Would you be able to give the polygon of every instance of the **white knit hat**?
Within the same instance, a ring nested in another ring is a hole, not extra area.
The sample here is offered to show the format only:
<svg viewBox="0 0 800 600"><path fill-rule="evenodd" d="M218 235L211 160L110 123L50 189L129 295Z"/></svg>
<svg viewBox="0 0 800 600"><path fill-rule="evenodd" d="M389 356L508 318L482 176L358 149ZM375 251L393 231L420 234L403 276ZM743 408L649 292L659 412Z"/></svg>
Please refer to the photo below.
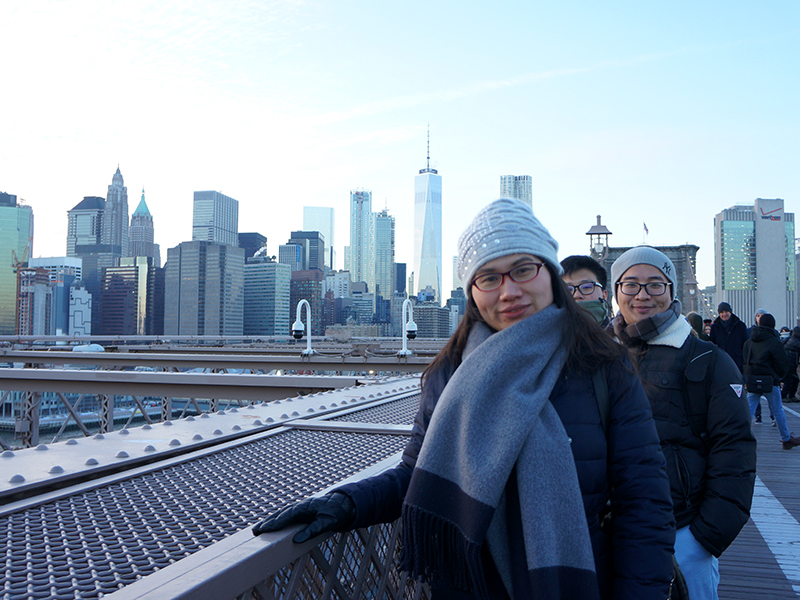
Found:
<svg viewBox="0 0 800 600"><path fill-rule="evenodd" d="M563 270L557 259L558 244L535 216L529 206L519 200L507 198L501 198L493 202L479 212L470 225L459 237L459 252L457 268L459 277L465 286L469 286L477 270L489 261L512 254L531 254L545 261L560 275Z"/></svg>

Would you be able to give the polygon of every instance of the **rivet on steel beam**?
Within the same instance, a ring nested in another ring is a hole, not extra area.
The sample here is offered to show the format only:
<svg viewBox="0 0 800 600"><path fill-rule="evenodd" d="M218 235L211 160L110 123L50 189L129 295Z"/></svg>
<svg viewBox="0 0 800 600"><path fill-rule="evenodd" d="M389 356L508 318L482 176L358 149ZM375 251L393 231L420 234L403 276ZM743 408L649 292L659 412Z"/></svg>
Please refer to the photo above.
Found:
<svg viewBox="0 0 800 600"><path fill-rule="evenodd" d="M87 459L84 464L88 466L93 466L98 464L98 460L90 457L90 458Z"/></svg>
<svg viewBox="0 0 800 600"><path fill-rule="evenodd" d="M64 472L64 470L61 466L55 465L49 471L50 474L59 474Z"/></svg>
<svg viewBox="0 0 800 600"><path fill-rule="evenodd" d="M192 438L193 441L198 441L203 439L202 435L199 434L195 434Z"/></svg>
<svg viewBox="0 0 800 600"><path fill-rule="evenodd" d="M117 458L128 458L129 456L130 455L126 452L124 451L120 451L114 456Z"/></svg>
<svg viewBox="0 0 800 600"><path fill-rule="evenodd" d="M306 412L309 413L313 413L316 411L312 408L308 408Z"/></svg>
<svg viewBox="0 0 800 600"><path fill-rule="evenodd" d="M167 420L162 423L163 426L173 426L173 423L169 420Z"/></svg>
<svg viewBox="0 0 800 600"><path fill-rule="evenodd" d="M335 403L331 403L331 407L336 407L338 406L337 403L333 402Z"/></svg>
<svg viewBox="0 0 800 600"><path fill-rule="evenodd" d="M252 424L255 426L262 426L263 424L261 420L257 419L255 420L254 420Z"/></svg>
<svg viewBox="0 0 800 600"><path fill-rule="evenodd" d="M299 412L297 411L293 411L291 414L291 416L299 416Z"/></svg>
<svg viewBox="0 0 800 600"><path fill-rule="evenodd" d="M274 421L275 420L271 417L268 417L264 420L268 423L273 423Z"/></svg>
<svg viewBox="0 0 800 600"><path fill-rule="evenodd" d="M144 430L150 430L152 429L151 425L147 424L146 424L142 426L143 431Z"/></svg>
<svg viewBox="0 0 800 600"><path fill-rule="evenodd" d="M144 448L144 452L153 452L157 449L152 445L148 445Z"/></svg>
<svg viewBox="0 0 800 600"><path fill-rule="evenodd" d="M202 413L200 416L200 418L206 418L204 419L210 418L208 414L209 413Z"/></svg>
<svg viewBox="0 0 800 600"><path fill-rule="evenodd" d="M123 429L119 431L119 435L129 435L130 433L128 429Z"/></svg>
<svg viewBox="0 0 800 600"><path fill-rule="evenodd" d="M251 402L252 403L248 404L246 408L251 410L256 408L254 404Z"/></svg>
<svg viewBox="0 0 800 600"><path fill-rule="evenodd" d="M367 397L372 398L376 397L373 395L375 394L371 394Z"/></svg>
<svg viewBox="0 0 800 600"><path fill-rule="evenodd" d="M222 435L222 431L220 429L216 429L211 433L214 435Z"/></svg>
<svg viewBox="0 0 800 600"><path fill-rule="evenodd" d="M278 418L283 419L288 419L289 417L289 415L285 413L284 413Z"/></svg>
<svg viewBox="0 0 800 600"><path fill-rule="evenodd" d="M77 445L78 443L78 441L77 440L73 438L66 441L66 445Z"/></svg>
<svg viewBox="0 0 800 600"><path fill-rule="evenodd" d="M0 454L3 458L10 458L14 456L15 456L14 452L10 450L7 450Z"/></svg>
<svg viewBox="0 0 800 600"><path fill-rule="evenodd" d="M172 439L169 443L170 446L178 446L180 445L180 441L177 439Z"/></svg>
<svg viewBox="0 0 800 600"><path fill-rule="evenodd" d="M187 416L185 420L188 421L193 421L195 420L193 416L189 415L190 416Z"/></svg>
<svg viewBox="0 0 800 600"><path fill-rule="evenodd" d="M39 444L35 449L35 451L47 451L48 449L48 447L47 446L43 444Z"/></svg>
<svg viewBox="0 0 800 600"><path fill-rule="evenodd" d="M103 434L99 433L92 437L94 437L94 439L101 440L105 439L105 437Z"/></svg>
<svg viewBox="0 0 800 600"><path fill-rule="evenodd" d="M224 415L226 414L224 410L218 410L216 414L220 415Z"/></svg>
<svg viewBox="0 0 800 600"><path fill-rule="evenodd" d="M381 396L384 395L380 392L379 392L375 395L377 396Z"/></svg>
<svg viewBox="0 0 800 600"><path fill-rule="evenodd" d="M16 474L9 479L9 483L21 483L25 481L25 479L22 475L18 474Z"/></svg>
<svg viewBox="0 0 800 600"><path fill-rule="evenodd" d="M281 404L281 400L277 400L272 403L275 405L277 405Z"/></svg>
<svg viewBox="0 0 800 600"><path fill-rule="evenodd" d="M230 410L230 412L234 413L238 413L238 409L236 408L232 408L228 410Z"/></svg>
<svg viewBox="0 0 800 600"><path fill-rule="evenodd" d="M233 431L237 431L241 430L241 427L238 425L234 425L232 428Z"/></svg>

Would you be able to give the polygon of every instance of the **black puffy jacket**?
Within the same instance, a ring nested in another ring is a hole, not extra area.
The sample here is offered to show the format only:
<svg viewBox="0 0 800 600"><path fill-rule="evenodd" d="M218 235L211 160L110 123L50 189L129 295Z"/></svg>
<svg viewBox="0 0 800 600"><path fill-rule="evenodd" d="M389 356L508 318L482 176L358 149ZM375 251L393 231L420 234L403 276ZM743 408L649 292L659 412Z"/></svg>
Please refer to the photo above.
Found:
<svg viewBox="0 0 800 600"><path fill-rule="evenodd" d="M686 383L686 367L691 359L712 350L711 344L688 334L680 348L664 345L643 345L638 364L638 370L648 396L666 460L676 520L678 529L689 525L694 536L709 552L718 557L732 543L749 517L755 478L756 456L756 442L750 429L750 415L738 369L726 352L716 352L713 369L705 375L708 403L705 440L695 434L687 416Z"/></svg>
<svg viewBox="0 0 800 600"><path fill-rule="evenodd" d="M663 458L647 401L639 381L629 369L620 362L609 368L607 379L611 409L608 442L603 430L593 384L590 375L562 372L550 397L570 439L592 543L602 598L641 600L666 597L672 570L671 556L674 537L674 523ZM357 509L356 528L397 519L429 423L439 397L453 371L452 366L445 365L426 379L412 435L399 466L381 475L339 488L353 499ZM614 508L613 543L600 527L599 516L611 495Z"/></svg>
<svg viewBox="0 0 800 600"><path fill-rule="evenodd" d="M779 381L787 374L791 366L783 345L780 340L778 334L773 328L761 326L754 326L751 330L751 336L744 346L744 375L767 375L773 378L774 385L778 385Z"/></svg>
<svg viewBox="0 0 800 600"><path fill-rule="evenodd" d="M720 317L717 317L712 324L709 336L711 341L728 354L733 360L738 369L742 372L743 362L743 347L748 338L748 330L746 326L736 315L732 314L730 318L730 324L726 327Z"/></svg>

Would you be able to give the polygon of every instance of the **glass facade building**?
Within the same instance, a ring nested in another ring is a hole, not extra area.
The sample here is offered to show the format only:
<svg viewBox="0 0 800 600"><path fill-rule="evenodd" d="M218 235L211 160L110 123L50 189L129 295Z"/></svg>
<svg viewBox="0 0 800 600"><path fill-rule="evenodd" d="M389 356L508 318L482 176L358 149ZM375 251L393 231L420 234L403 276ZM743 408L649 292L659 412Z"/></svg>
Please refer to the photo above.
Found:
<svg viewBox="0 0 800 600"><path fill-rule="evenodd" d="M119 266L105 269L101 289L101 302L103 310L99 320L100 326L99 334L118 335L160 335L164 333L164 270L155 266L153 257L122 257Z"/></svg>
<svg viewBox="0 0 800 600"><path fill-rule="evenodd" d="M325 260L324 262L325 266L332 270L335 268L334 263L335 256L334 251L334 236L335 230L334 225L334 209L327 207L313 207L305 206L303 209L303 231L317 231L321 233L327 245Z"/></svg>
<svg viewBox="0 0 800 600"><path fill-rule="evenodd" d="M752 325L755 311L760 308L765 309L775 317L777 327L797 325L796 284L794 241L795 237L794 214L785 212L783 199L757 199L753 205L736 205L722 211L715 216L714 222L715 232L716 302L728 302L735 312L747 325Z"/></svg>
<svg viewBox="0 0 800 600"><path fill-rule="evenodd" d="M438 172L429 166L420 170L415 179L414 234L414 288L410 293L415 294L429 286L434 290L437 302L441 304L442 298L442 179Z"/></svg>
<svg viewBox="0 0 800 600"><path fill-rule="evenodd" d="M381 296L385 299L391 299L396 287L394 278L395 242L395 219L385 209L378 213L374 213L373 232L374 260L374 293Z"/></svg>
<svg viewBox="0 0 800 600"><path fill-rule="evenodd" d="M244 266L244 335L287 335L290 324L290 284L292 272L289 265L272 261L265 257L249 258Z"/></svg>
<svg viewBox="0 0 800 600"><path fill-rule="evenodd" d="M238 246L238 201L216 191L195 191L193 205L193 218L192 241L208 241Z"/></svg>
<svg viewBox="0 0 800 600"><path fill-rule="evenodd" d="M16 317L17 307L17 276L14 269L15 257L19 262L23 262L33 253L33 213L31 207L18 203L16 196L10 194L2 193L0 197L0 335L12 335L16 333L17 321Z"/></svg>
<svg viewBox="0 0 800 600"><path fill-rule="evenodd" d="M371 262L371 233L372 217L371 208L372 192L365 190L352 190L350 194L350 243L349 250L346 254L348 264L345 264L345 269L350 271L352 280L356 282L366 282L371 290L373 285Z"/></svg>

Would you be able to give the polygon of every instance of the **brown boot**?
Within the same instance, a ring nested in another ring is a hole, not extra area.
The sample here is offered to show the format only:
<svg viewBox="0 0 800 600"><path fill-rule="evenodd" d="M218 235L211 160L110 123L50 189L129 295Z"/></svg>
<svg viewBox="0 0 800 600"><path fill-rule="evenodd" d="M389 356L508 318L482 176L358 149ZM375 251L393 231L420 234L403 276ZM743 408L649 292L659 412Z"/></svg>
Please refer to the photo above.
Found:
<svg viewBox="0 0 800 600"><path fill-rule="evenodd" d="M782 447L786 450L790 450L795 447L800 445L800 438L792 436L790 436L790 439L782 442Z"/></svg>

